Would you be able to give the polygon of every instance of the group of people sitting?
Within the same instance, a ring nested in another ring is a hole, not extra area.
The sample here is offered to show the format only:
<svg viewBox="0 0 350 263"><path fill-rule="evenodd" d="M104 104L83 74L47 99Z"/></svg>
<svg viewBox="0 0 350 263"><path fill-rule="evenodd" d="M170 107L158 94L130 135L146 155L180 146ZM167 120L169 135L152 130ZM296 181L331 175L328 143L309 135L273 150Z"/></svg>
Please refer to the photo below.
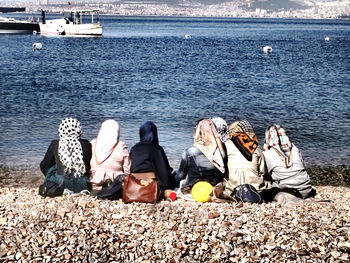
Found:
<svg viewBox="0 0 350 263"><path fill-rule="evenodd" d="M240 185L248 184L261 195L262 199L266 201L276 200L280 193L287 193L293 197L302 199L315 195L315 190L311 187L310 179L305 169L300 151L290 140L281 126L274 124L267 128L262 151L258 146L258 139L250 122L246 120L237 121L228 126L222 118L217 117L209 119L202 119L197 123L194 133L194 144L183 152L179 168L176 172L172 169L164 150L159 144L157 128L153 122L148 121L141 125L139 132L140 142L133 146L129 152L126 144L119 140L120 127L117 121L109 119L103 122L96 138L90 141L81 138L81 124L76 118L63 118L58 130L59 140L52 141L40 165L41 170L48 180L54 185L58 185L75 193L85 190L98 191L107 187L122 176L129 175L142 178L149 177L158 181L160 188L165 193L175 189L183 193L190 192L192 187L198 182L206 181L214 187L211 194L214 200L234 200L233 192Z"/></svg>

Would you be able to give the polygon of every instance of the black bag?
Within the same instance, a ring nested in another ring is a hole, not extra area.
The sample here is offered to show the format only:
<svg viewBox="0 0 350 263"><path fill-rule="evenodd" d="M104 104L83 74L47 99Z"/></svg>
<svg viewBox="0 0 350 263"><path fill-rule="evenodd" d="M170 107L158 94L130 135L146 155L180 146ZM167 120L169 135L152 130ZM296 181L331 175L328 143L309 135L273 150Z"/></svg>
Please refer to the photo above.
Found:
<svg viewBox="0 0 350 263"><path fill-rule="evenodd" d="M257 191L252 185L248 184L243 184L238 186L232 191L231 196L236 199L236 201L240 202L257 203L261 203L261 197Z"/></svg>
<svg viewBox="0 0 350 263"><path fill-rule="evenodd" d="M110 185L96 193L96 197L100 199L116 200L121 198L122 197L123 181L123 180L126 175L122 174L120 175L118 175L118 176Z"/></svg>
<svg viewBox="0 0 350 263"><path fill-rule="evenodd" d="M63 183L63 182L56 179L57 171L57 170L56 166L51 166L47 171L45 176L45 180L43 184L39 186L39 195L46 197L53 197L60 196L62 195L64 190Z"/></svg>
<svg viewBox="0 0 350 263"><path fill-rule="evenodd" d="M63 194L64 188L61 186L53 182L49 181L45 181L42 185L39 186L39 195L46 197L53 197L60 196Z"/></svg>

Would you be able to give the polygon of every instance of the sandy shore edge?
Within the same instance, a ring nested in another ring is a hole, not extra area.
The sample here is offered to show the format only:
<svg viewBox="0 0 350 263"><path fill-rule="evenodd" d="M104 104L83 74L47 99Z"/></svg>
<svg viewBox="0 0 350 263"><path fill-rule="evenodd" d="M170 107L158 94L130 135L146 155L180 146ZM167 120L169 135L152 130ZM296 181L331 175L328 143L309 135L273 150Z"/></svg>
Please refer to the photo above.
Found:
<svg viewBox="0 0 350 263"><path fill-rule="evenodd" d="M327 166L313 165L315 166L310 166L306 169L311 179L312 185L327 186L343 186L350 187L350 166L344 165L331 166ZM6 185L14 187L22 186L24 185L33 187L37 187L43 182L44 178L42 174L39 169L31 168L15 168L0 166L0 186L4 186Z"/></svg>

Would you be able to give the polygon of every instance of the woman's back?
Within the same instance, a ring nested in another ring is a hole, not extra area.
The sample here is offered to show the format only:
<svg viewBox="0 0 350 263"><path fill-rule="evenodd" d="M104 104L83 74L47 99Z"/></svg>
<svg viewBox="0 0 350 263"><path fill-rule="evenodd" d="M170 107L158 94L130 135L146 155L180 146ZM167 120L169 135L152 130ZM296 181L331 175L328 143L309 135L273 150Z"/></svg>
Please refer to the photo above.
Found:
<svg viewBox="0 0 350 263"><path fill-rule="evenodd" d="M171 175L172 169L169 164L168 160L163 148L159 145L157 132L157 128L153 122L145 122L140 128L140 142L135 145L131 149L130 153L131 163L131 172L135 173L154 172L156 177L158 180L162 189L173 189L174 185L173 179Z"/></svg>
<svg viewBox="0 0 350 263"><path fill-rule="evenodd" d="M59 126L58 132L59 140L52 141L40 165L41 170L45 175L45 180L39 189L39 193L44 196L54 196L61 195L65 189L75 192L80 192L89 188L88 180L88 176L90 172L90 161L92 153L91 144L86 140L80 139L82 132L80 122L74 118L64 118Z"/></svg>
<svg viewBox="0 0 350 263"><path fill-rule="evenodd" d="M291 150L292 165L288 167L285 167L284 163L281 159L278 153L272 147L268 150L263 152L266 162L267 168L272 177L273 183L273 187L284 188L292 188L297 190L304 196L311 191L311 185L309 176L305 170L301 154L298 148L294 144Z"/></svg>
<svg viewBox="0 0 350 263"><path fill-rule="evenodd" d="M187 175L187 179L183 186L184 187L195 185L194 184L199 181L206 181L214 185L222 181L223 179L223 174L216 168L214 164L210 162L208 158L196 147L192 146L184 151L178 172L176 176L178 178L185 178Z"/></svg>
<svg viewBox="0 0 350 263"><path fill-rule="evenodd" d="M160 153L161 149L158 145L148 144L138 143L132 147L130 153L130 157L132 161L131 168L131 172L135 173L140 172L147 172L154 171L155 167L154 168L154 163L157 159L157 157Z"/></svg>
<svg viewBox="0 0 350 263"><path fill-rule="evenodd" d="M59 140L53 140L50 145L46 153L44 158L41 162L40 164L40 168L43 174L46 174L47 170L51 167L55 165L56 165L57 170L57 174L64 175L65 175L65 172L66 168L59 157L58 151L59 145ZM83 161L85 165L86 169L86 171L85 175L89 174L90 168L90 160L92 155L92 151L90 142L87 140L83 139L79 139L79 141L81 145L83 156Z"/></svg>
<svg viewBox="0 0 350 263"><path fill-rule="evenodd" d="M229 183L232 189L237 186L247 183L252 185L259 191L268 188L268 183L263 179L267 171L265 166L264 157L260 148L256 148L256 149L252 155L251 160L248 160L234 144L231 140L227 140L225 144L227 152L227 164L229 172Z"/></svg>
<svg viewBox="0 0 350 263"><path fill-rule="evenodd" d="M221 141L220 136L213 121L209 119L202 119L197 124L195 129L193 146L184 151L181 160L179 168L175 177L175 181L179 184L182 189L192 187L197 181L206 181L213 185L214 185L222 181L225 170L224 160L225 156L225 152L224 147Z"/></svg>
<svg viewBox="0 0 350 263"><path fill-rule="evenodd" d="M310 179L304 167L302 156L298 148L290 140L282 126L275 124L269 126L265 133L264 154L268 170L273 180L273 186L282 189L290 189L297 190L304 198L315 193L311 186Z"/></svg>
<svg viewBox="0 0 350 263"><path fill-rule="evenodd" d="M267 180L267 172L264 160L264 157L258 145L258 140L253 127L247 119L233 122L229 127L228 132L228 139L225 143L227 154L228 177L224 184L225 188L225 194L229 196L237 186L244 184L251 184L256 190L260 192L270 187L270 184Z"/></svg>
<svg viewBox="0 0 350 263"><path fill-rule="evenodd" d="M92 185L93 190L99 190L106 181L114 181L118 175L123 174L130 175L130 168L129 153L126 144L122 141L119 140L120 127L118 122L110 119L103 122L97 137L91 141L93 154L91 160L91 170L90 181Z"/></svg>

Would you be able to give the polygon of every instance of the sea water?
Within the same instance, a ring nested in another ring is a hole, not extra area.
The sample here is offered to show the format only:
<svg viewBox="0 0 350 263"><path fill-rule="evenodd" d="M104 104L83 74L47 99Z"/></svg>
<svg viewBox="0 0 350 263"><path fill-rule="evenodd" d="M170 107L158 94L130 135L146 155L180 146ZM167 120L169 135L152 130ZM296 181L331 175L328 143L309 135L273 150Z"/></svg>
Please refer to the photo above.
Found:
<svg viewBox="0 0 350 263"><path fill-rule="evenodd" d="M111 118L118 120L121 126L121 138L131 147L139 141L139 126L149 119L158 126L160 144L164 147L173 168L178 167L182 151L193 144L193 132L197 119L219 115L229 123L241 119L251 120L262 147L265 129L271 124L278 123L285 127L291 139L301 150L306 164L349 164L350 156L349 130L350 126L349 96L350 78L350 20L248 19L133 17L102 16L100 21L104 27L104 35L98 38L50 37L35 35L0 35L0 165L15 167L37 167L45 153L50 141L57 138L57 129L61 119L70 115L77 118L82 122L84 139L93 139L96 135L103 120ZM32 46L36 41L42 43L43 47L41 51L33 51ZM272 53L262 53L265 45L272 46ZM191 35L189 39L183 38L187 34Z"/></svg>

